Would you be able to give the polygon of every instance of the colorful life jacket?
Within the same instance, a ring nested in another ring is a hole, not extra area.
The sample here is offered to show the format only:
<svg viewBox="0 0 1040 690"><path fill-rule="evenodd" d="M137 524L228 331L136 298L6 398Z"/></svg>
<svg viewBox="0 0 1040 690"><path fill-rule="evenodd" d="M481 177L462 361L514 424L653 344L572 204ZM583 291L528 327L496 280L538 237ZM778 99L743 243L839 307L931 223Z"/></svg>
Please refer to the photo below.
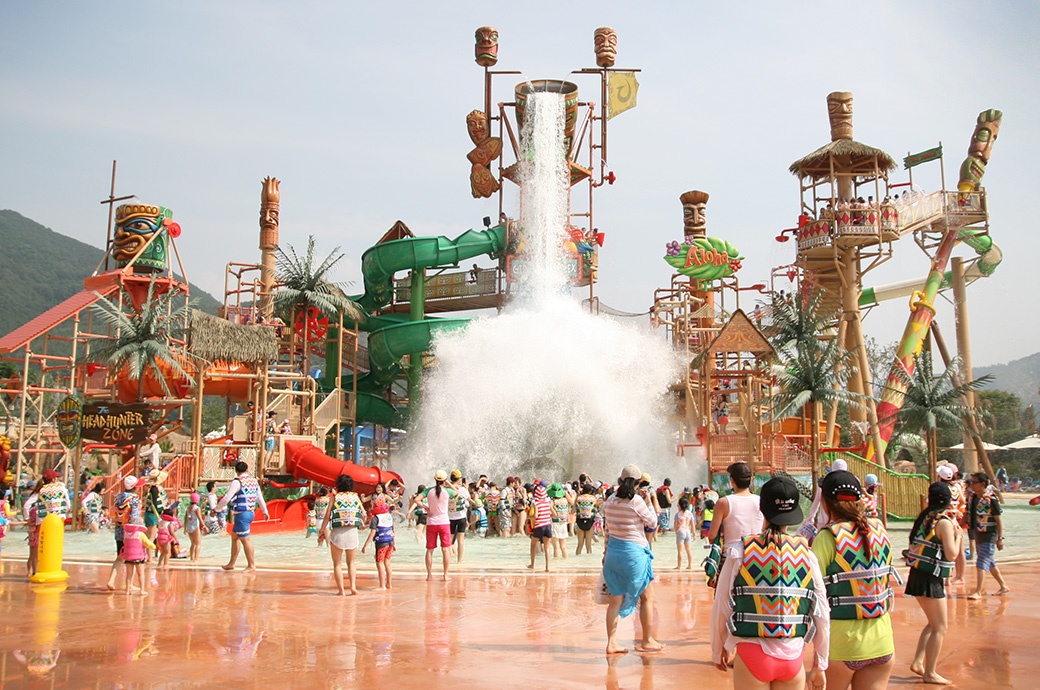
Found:
<svg viewBox="0 0 1040 690"><path fill-rule="evenodd" d="M314 505L314 509L317 519L324 519L325 512L326 512L330 503L330 498L327 496L321 496L316 499Z"/></svg>
<svg viewBox="0 0 1040 690"><path fill-rule="evenodd" d="M878 493L879 489L875 489L873 492L868 489L864 493L862 500L864 505L864 513L869 518L879 518L879 497Z"/></svg>
<svg viewBox="0 0 1040 690"><path fill-rule="evenodd" d="M568 518L570 511L570 502L564 497L553 499L553 506L556 511L556 515L552 518L552 522L557 523L564 523L568 522Z"/></svg>
<svg viewBox="0 0 1040 690"><path fill-rule="evenodd" d="M948 519L940 515L938 518L926 518L919 531L913 535L910 548L907 554L907 561L909 566L940 578L948 578L955 567L955 563L946 559L942 543L935 529L940 519Z"/></svg>
<svg viewBox="0 0 1040 690"><path fill-rule="evenodd" d="M815 631L812 615L818 604L814 585L809 543L805 538L793 535L779 535L779 545L759 535L743 537L744 554L730 596L733 613L727 625L734 637L783 639L812 637Z"/></svg>
<svg viewBox="0 0 1040 690"><path fill-rule="evenodd" d="M589 519L593 517L595 512L596 500L594 496L588 494L584 494L577 497L575 504L577 517L581 519Z"/></svg>
<svg viewBox="0 0 1040 690"><path fill-rule="evenodd" d="M233 512L251 512L255 510L258 500L260 489L259 483L254 477L247 475L243 475L238 477L240 484L240 489L232 499L230 506Z"/></svg>
<svg viewBox="0 0 1040 690"><path fill-rule="evenodd" d="M43 486L39 494L37 519L41 521L49 514L55 514L64 519L71 507L67 491L63 485L56 482Z"/></svg>
<svg viewBox="0 0 1040 690"><path fill-rule="evenodd" d="M997 497L993 494L988 488L983 495L974 501L974 513L975 531L980 534L991 533L997 531L997 524L992 506Z"/></svg>
<svg viewBox="0 0 1040 690"><path fill-rule="evenodd" d="M393 519L391 515L387 513L376 515L374 541L378 544L386 544L394 542L394 532Z"/></svg>
<svg viewBox="0 0 1040 690"><path fill-rule="evenodd" d="M496 490L486 493L485 499L488 511L493 513L498 511L501 500L501 494Z"/></svg>
<svg viewBox="0 0 1040 690"><path fill-rule="evenodd" d="M130 492L121 492L116 498L113 509L112 519L115 526L120 527L130 523L132 519L140 516L135 514L135 504L137 504L137 511L139 514L139 501L134 493Z"/></svg>
<svg viewBox="0 0 1040 690"><path fill-rule="evenodd" d="M891 545L887 532L879 520L868 518L869 532L864 536L853 522L839 522L830 524L826 528L835 538L835 558L826 568L824 580L831 609L831 619L851 620L880 618L891 610L894 594L889 581L890 575L895 575L897 581L902 581L892 564Z"/></svg>
<svg viewBox="0 0 1040 690"><path fill-rule="evenodd" d="M945 482L951 491L951 501L949 507L942 513L958 524L964 524L965 517L967 512L967 497L964 484L960 481Z"/></svg>
<svg viewBox="0 0 1040 690"><path fill-rule="evenodd" d="M349 492L345 493L336 493L331 505L332 514L330 520L332 528L355 527L359 526L362 506L360 498L354 493Z"/></svg>
<svg viewBox="0 0 1040 690"><path fill-rule="evenodd" d="M468 507L468 502L467 497L457 490L454 496L451 500L451 506L450 511L457 514L466 512Z"/></svg>

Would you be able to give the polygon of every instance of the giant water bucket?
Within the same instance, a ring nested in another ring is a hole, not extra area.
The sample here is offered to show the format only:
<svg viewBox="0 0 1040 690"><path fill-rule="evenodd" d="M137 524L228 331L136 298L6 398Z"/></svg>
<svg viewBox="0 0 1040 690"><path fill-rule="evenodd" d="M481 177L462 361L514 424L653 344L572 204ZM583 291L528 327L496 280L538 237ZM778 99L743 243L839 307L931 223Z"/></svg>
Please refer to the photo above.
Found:
<svg viewBox="0 0 1040 690"><path fill-rule="evenodd" d="M527 98L529 94L538 92L564 93L565 109L564 138L565 148L570 151L578 114L578 88L576 84L566 81L542 79L519 84L515 87L516 115L518 130L522 130Z"/></svg>

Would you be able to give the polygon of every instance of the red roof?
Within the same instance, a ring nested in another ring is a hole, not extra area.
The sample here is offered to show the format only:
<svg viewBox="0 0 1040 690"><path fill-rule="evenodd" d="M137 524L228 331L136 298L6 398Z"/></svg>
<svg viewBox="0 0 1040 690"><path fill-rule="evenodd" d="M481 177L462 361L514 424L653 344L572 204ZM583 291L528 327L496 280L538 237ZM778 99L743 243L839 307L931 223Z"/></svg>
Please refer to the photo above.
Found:
<svg viewBox="0 0 1040 690"><path fill-rule="evenodd" d="M98 294L106 296L118 290L118 284L113 283L106 286L98 286L95 295L95 290L84 290L74 295L52 308L36 317L17 329L0 338L0 354L13 352L24 347L33 340L41 336L99 300Z"/></svg>

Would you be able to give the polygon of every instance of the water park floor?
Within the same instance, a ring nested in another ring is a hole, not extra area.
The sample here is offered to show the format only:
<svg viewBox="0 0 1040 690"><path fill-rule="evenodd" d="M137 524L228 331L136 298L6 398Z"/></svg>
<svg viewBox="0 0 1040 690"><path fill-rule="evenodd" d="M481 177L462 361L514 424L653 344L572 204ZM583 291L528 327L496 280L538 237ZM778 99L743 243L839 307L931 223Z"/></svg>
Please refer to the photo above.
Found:
<svg viewBox="0 0 1040 690"><path fill-rule="evenodd" d="M65 567L70 576L65 586L31 585L25 580L23 535L16 531L6 538L0 570L0 688L305 688L390 687L434 689L467 687L644 688L731 687L731 678L711 667L707 626L712 598L698 571L674 571L674 542L666 537L656 548L658 637L669 646L661 653L605 658L604 608L593 603L599 553L553 562L551 574L527 571L528 545L526 539L469 539L462 566L452 569L450 582L425 582L421 547L400 531L393 590L378 591L371 552L360 555L359 596L335 597L327 552L297 533L255 536L258 571L226 573L218 567L227 557L229 538L221 535L203 539L203 559L194 566L178 560L167 570L147 569L148 596L109 593L104 587L114 543L110 534L66 534ZM1012 594L969 602L962 587L948 600L951 623L938 670L962 688L1035 687L1040 671L1032 634L1040 617L1040 539L1033 528L1036 516L1014 503L1007 514L1009 543L1000 560ZM918 683L907 667L925 618L914 600L899 597L893 615L897 649L892 687ZM638 638L636 615L621 621L620 638L630 648ZM905 543L906 526L895 525L894 543Z"/></svg>

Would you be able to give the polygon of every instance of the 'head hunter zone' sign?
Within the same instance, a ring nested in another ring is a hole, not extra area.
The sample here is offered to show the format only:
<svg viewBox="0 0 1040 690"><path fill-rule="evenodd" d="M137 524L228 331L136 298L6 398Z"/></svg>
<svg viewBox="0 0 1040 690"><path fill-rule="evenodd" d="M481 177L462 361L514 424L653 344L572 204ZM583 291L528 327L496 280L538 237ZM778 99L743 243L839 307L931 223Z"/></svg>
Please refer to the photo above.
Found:
<svg viewBox="0 0 1040 690"><path fill-rule="evenodd" d="M84 405L81 422L82 438L105 443L126 444L139 444L145 440L149 429L151 410L146 403L89 403Z"/></svg>

